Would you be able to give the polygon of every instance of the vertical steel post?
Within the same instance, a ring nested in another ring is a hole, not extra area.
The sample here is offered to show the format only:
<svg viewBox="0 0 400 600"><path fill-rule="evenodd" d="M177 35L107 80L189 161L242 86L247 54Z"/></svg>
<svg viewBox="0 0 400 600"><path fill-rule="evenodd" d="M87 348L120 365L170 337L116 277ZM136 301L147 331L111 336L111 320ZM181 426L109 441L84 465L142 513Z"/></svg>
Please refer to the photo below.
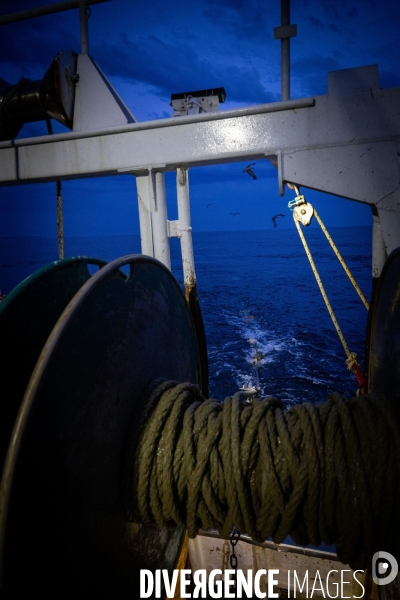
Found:
<svg viewBox="0 0 400 600"><path fill-rule="evenodd" d="M178 168L176 177L177 189L178 214L181 250L185 289L188 297L189 290L195 286L196 282L192 236L192 232L190 216L189 186L187 169Z"/></svg>
<svg viewBox="0 0 400 600"><path fill-rule="evenodd" d="M198 343L200 363L200 375L202 392L205 397L208 397L208 359L206 339L204 326L197 290L195 270L190 212L189 184L188 179L188 170L183 168L177 168L176 182L177 190L178 216L178 234L180 239L185 291L186 300L189 306L195 329Z"/></svg>
<svg viewBox="0 0 400 600"><path fill-rule="evenodd" d="M274 39L281 40L281 96L282 101L286 101L290 99L290 38L297 36L297 25L290 25L290 0L281 0L281 25L274 28Z"/></svg>
<svg viewBox="0 0 400 600"><path fill-rule="evenodd" d="M89 54L89 46L88 25L88 21L90 14L90 9L84 0L81 0L79 6L80 26L81 48L81 54Z"/></svg>
<svg viewBox="0 0 400 600"><path fill-rule="evenodd" d="M290 100L290 37L281 39L281 101ZM290 0L281 0L281 26L286 26L290 25Z"/></svg>
<svg viewBox="0 0 400 600"><path fill-rule="evenodd" d="M170 249L167 225L167 210L165 188L164 174L158 171L155 175L155 209L152 213L153 236L154 250L154 257L161 261L171 271Z"/></svg>
<svg viewBox="0 0 400 600"><path fill-rule="evenodd" d="M138 201L139 222L141 241L141 248L142 254L154 257L151 211L152 201L150 191L152 184L152 176L150 172L149 175L140 176L136 177L136 181Z"/></svg>

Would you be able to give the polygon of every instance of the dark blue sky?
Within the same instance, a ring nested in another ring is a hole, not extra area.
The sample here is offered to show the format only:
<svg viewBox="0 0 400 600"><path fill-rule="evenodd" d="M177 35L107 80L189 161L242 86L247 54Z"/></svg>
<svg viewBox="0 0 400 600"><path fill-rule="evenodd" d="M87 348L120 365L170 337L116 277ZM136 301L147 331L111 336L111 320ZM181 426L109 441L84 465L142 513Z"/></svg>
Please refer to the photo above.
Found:
<svg viewBox="0 0 400 600"><path fill-rule="evenodd" d="M141 3L129 0L114 0L93 7L89 23L90 53L139 121L170 117L170 93L219 86L226 88L227 100L222 109L280 100L280 43L273 40L273 29L280 24L280 0L176 0L172 3L156 0ZM327 90L327 71L379 63L381 87L400 86L398 67L398 45L400 18L400 2L393 0L291 0L291 22L298 25L298 36L291 41L292 98L325 94ZM193 169L189 172L192 204L192 223L195 230L260 229L273 227L271 216L278 212L287 213L289 218L279 220L279 227L292 227L293 223L286 206L293 194L287 191L283 199L279 196L276 170L266 161L258 161L255 167L256 181L241 172L246 163ZM88 235L123 234L138 231L135 180L130 176L63 182L65 235ZM59 50L69 49L80 52L78 10L2 26L0 41L0 77L14 84L21 76L40 79ZM23 235L53 235L55 231L55 184L0 188L0 236ZM365 206L303 189L307 198L314 203L328 226L371 224L370 208ZM15 0L3 13L46 4L50 0ZM173 174L167 174L167 191L169 198L169 218L176 218ZM47 133L45 123L25 126L18 137ZM54 130L63 131L62 125L56 125Z"/></svg>

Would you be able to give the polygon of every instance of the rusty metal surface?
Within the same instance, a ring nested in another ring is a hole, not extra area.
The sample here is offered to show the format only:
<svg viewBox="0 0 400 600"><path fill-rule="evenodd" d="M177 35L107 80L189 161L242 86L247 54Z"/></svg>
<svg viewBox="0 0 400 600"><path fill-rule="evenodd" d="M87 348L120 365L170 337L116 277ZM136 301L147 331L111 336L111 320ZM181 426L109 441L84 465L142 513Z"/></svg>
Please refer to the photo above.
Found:
<svg viewBox="0 0 400 600"><path fill-rule="evenodd" d="M389 396L396 397L400 396L400 248L396 248L389 257L382 271L376 294L370 326L369 345L368 376L369 392L376 394L383 394Z"/></svg>
<svg viewBox="0 0 400 600"><path fill-rule="evenodd" d="M7 457L0 495L1 572L4 591L13 593L39 589L44 597L54 592L53 581L59 582L65 594L75 597L139 598L139 569L144 568L173 568L179 554L183 531L179 527L169 530L141 526L127 521L122 507L121 482L127 433L135 440L145 402L143 394L147 385L156 377L200 383L199 357L195 333L187 304L179 285L167 269L156 260L139 256L130 256L113 262L99 270L79 291L64 312L50 336L40 357L24 398ZM119 269L124 264L130 264L130 276L124 277Z"/></svg>
<svg viewBox="0 0 400 600"><path fill-rule="evenodd" d="M77 66L77 54L71 51L63 51L57 55L43 78L43 92L46 98L46 110L49 116L55 119L70 129L72 129L72 125L74 109L75 89L78 77L76 74Z"/></svg>
<svg viewBox="0 0 400 600"><path fill-rule="evenodd" d="M186 300L188 303L196 333L199 349L202 386L203 397L208 398L209 394L209 381L208 358L206 337L203 319L200 305L197 293L197 287L196 282L192 284L185 284L185 292Z"/></svg>

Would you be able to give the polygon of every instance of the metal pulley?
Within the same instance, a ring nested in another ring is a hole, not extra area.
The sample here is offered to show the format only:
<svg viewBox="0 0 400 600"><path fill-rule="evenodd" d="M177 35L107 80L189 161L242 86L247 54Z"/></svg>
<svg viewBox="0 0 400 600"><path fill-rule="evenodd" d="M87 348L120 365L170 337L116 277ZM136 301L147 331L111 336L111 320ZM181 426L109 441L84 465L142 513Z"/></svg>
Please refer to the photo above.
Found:
<svg viewBox="0 0 400 600"><path fill-rule="evenodd" d="M305 197L299 193L297 186L293 186L296 192L296 197L292 200L288 202L288 208L293 211L293 215L295 220L299 222L304 226L309 226L311 222L314 213L314 209L312 205L306 201Z"/></svg>
<svg viewBox="0 0 400 600"><path fill-rule="evenodd" d="M75 94L75 88L78 78L76 73L77 55L71 51L62 51L55 58L42 79L33 81L23 78L15 84L10 84L0 78L0 141L14 139L22 127L24 123L45 120L53 118L72 130Z"/></svg>
<svg viewBox="0 0 400 600"><path fill-rule="evenodd" d="M63 593L72 597L139 598L140 569L175 568L184 536L184 529L174 526L163 528L131 522L124 511L124 495L130 455L143 427L146 394L150 384L160 378L201 384L199 351L195 331L187 303L178 283L162 264L151 258L133 255L116 260L100 269L82 285L59 317L38 358L19 410L5 462L0 492L0 591L13 597L39 588L43 597L54 597L54 581L62 585ZM122 266L130 268L127 276L121 270ZM43 313L47 312L48 304L44 299Z"/></svg>
<svg viewBox="0 0 400 600"><path fill-rule="evenodd" d="M313 207L310 203L306 202L302 204L295 207L293 211L294 216L296 220L300 222L304 227L310 225L313 215L314 211Z"/></svg>

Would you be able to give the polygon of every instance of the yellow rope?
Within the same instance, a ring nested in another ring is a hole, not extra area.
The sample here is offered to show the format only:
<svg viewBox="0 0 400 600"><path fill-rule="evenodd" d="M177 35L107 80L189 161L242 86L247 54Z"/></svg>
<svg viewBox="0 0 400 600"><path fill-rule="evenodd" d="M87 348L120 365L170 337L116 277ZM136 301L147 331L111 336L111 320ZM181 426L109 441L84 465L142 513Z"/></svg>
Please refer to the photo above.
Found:
<svg viewBox="0 0 400 600"><path fill-rule="evenodd" d="M189 551L189 536L187 530L185 536L183 543L181 551L176 568L179 572L176 586L175 590L174 599L179 600L181 599L180 588L180 574L181 570L185 569Z"/></svg>
<svg viewBox="0 0 400 600"><path fill-rule="evenodd" d="M333 323L335 327L348 359L352 356L349 350L343 335L337 321L327 296L321 280L311 254L304 236L299 223L296 219L294 213L293 215L294 221L308 258L320 290ZM314 213L315 215L315 208Z"/></svg>
<svg viewBox="0 0 400 600"><path fill-rule="evenodd" d="M340 263L348 276L359 296L365 306L368 311L369 309L369 305L358 285L354 279L344 260L341 255L329 234L325 227L316 210L314 206L314 214L319 224L327 239L335 253Z"/></svg>

